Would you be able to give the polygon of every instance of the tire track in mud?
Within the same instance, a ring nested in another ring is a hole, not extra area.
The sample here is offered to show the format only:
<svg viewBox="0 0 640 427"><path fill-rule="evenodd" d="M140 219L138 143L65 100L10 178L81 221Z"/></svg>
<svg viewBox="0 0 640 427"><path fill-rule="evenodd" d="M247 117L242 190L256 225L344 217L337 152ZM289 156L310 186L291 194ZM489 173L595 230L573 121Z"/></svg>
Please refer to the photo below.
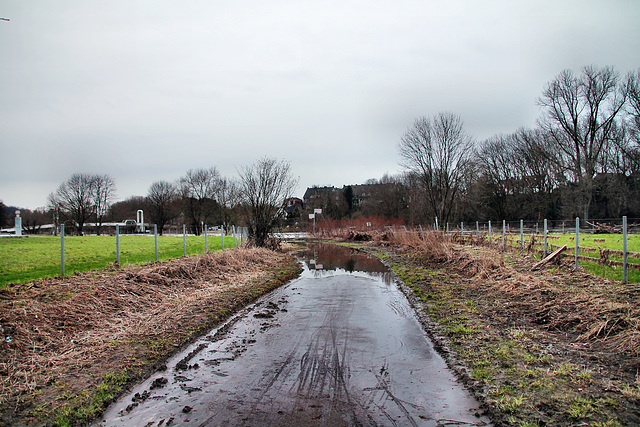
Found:
<svg viewBox="0 0 640 427"><path fill-rule="evenodd" d="M354 404L350 392L349 382L350 372L348 360L349 337L347 328L342 328L338 325L347 323L353 309L346 313L341 310L327 312L325 323L313 335L305 353L301 356L300 371L297 381L297 396L296 407L300 406L302 400L321 400L328 395L330 403L328 417L333 417L342 407L350 409L352 421L356 422L358 417L353 408ZM341 331L345 332L340 346L338 335Z"/></svg>

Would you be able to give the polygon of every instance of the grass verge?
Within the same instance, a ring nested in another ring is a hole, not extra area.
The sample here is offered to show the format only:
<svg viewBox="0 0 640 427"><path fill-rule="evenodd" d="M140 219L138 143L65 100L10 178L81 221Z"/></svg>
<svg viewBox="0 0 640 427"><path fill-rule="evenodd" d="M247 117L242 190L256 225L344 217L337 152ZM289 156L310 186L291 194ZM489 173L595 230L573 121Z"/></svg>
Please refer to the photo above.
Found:
<svg viewBox="0 0 640 427"><path fill-rule="evenodd" d="M623 281L624 275L622 266L617 265L606 265L601 262L600 255L603 251L607 252L606 259L616 262L623 262L623 257L618 252L623 250L622 234L582 234L579 243L579 255L593 259L593 261L587 260L583 258L579 260L579 265L591 274L613 280ZM640 283L640 270L632 267L640 265L640 234L629 234L627 243L628 259L628 282L635 283ZM557 247L567 244L567 249L564 253L564 258L567 263L572 263L574 259L575 245L575 237L571 234L555 234L548 237L548 244ZM520 251L519 235L511 235L512 242L508 246L513 250ZM533 236L530 234L523 237L524 247L526 252ZM536 234L535 239L539 250L543 245L543 236ZM499 248L501 241L494 240L494 245ZM540 253L533 253L534 257L541 258ZM549 253L553 250L549 245Z"/></svg>
<svg viewBox="0 0 640 427"><path fill-rule="evenodd" d="M0 239L0 288L8 283L21 283L42 278L59 276L61 269L61 242L59 237L47 236L29 236L24 238ZM65 236L65 275L104 268L116 262L116 236ZM143 263L155 261L155 242L153 236L145 235L120 235L120 265ZM158 257L160 260L182 257L184 253L182 236L158 236ZM186 249L187 255L203 254L205 250L204 236L186 236ZM222 241L220 236L208 236L207 247L210 252L222 250ZM233 246L233 237L225 237L225 248Z"/></svg>

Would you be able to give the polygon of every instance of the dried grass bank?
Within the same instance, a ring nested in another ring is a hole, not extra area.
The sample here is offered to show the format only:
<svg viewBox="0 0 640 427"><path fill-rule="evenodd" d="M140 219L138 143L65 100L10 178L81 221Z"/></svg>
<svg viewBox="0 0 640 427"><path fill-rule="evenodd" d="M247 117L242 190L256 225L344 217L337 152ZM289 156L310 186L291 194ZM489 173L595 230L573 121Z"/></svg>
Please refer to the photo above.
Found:
<svg viewBox="0 0 640 427"><path fill-rule="evenodd" d="M57 415L57 422L85 422L98 415L106 403L129 383L142 377L154 367L160 366L169 355L252 300L285 282L297 274L299 267L291 257L264 249L253 248L218 252L137 266L84 273L62 278L40 280L27 284L11 285L0 291L0 330L2 337L0 356L0 424L40 423Z"/></svg>

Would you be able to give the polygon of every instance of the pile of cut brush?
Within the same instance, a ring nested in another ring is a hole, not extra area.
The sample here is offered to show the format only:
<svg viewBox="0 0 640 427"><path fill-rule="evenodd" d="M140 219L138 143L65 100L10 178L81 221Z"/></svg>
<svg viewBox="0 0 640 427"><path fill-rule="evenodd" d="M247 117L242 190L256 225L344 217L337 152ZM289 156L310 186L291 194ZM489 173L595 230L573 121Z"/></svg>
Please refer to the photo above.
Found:
<svg viewBox="0 0 640 427"><path fill-rule="evenodd" d="M6 413L34 403L31 398L42 393L42 389L57 382L67 382L68 391L74 393L95 382L104 374L124 367L131 361L155 356L148 353L159 346L166 352L183 344L193 337L188 335L218 320L220 314L227 314L256 297L256 282L293 262L289 256L255 248L224 251L136 266L83 273L62 278L44 279L25 284L14 284L0 290L0 331L2 338L0 353L0 424L8 420Z"/></svg>
<svg viewBox="0 0 640 427"><path fill-rule="evenodd" d="M587 225L591 227L594 233L599 234L623 234L623 225L611 225L604 223L595 222L591 222L587 221ZM628 225L628 228L638 228L639 224L635 223Z"/></svg>
<svg viewBox="0 0 640 427"><path fill-rule="evenodd" d="M347 240L354 241L369 241L373 240L373 236L371 234L367 232L363 232L355 230L349 230L347 238Z"/></svg>

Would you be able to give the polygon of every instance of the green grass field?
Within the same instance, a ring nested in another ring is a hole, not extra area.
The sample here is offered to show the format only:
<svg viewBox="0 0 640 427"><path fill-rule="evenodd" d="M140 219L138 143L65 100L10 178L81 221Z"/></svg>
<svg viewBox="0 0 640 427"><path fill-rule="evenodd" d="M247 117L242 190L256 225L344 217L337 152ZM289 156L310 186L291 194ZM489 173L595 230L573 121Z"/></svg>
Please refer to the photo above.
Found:
<svg viewBox="0 0 640 427"><path fill-rule="evenodd" d="M24 238L0 238L0 288L9 283L22 283L41 278L59 276L61 271L60 264L61 260L60 237L46 236L31 236ZM65 274L100 269L116 262L116 236L65 236ZM120 265L142 263L155 261L155 243L152 235L120 235ZM158 236L158 259L176 258L183 256L183 236ZM187 255L201 254L205 252L205 243L204 236L187 236L186 241ZM211 236L207 238L208 251L222 250L222 240L220 236ZM233 237L225 237L225 248L231 248L233 244Z"/></svg>
<svg viewBox="0 0 640 427"><path fill-rule="evenodd" d="M579 248L608 249L618 251L622 251L623 247L623 236L620 234L590 234L582 233L580 235ZM614 268L590 261L580 260L579 262L581 267L593 274L610 279L623 281L623 269L619 266ZM548 243L557 246L567 245L567 251L564 253L573 256L575 248L575 234L551 234ZM627 241L627 252L640 253L640 234L629 234ZM640 283L640 271L633 268L628 268L628 281L631 283ZM598 253L591 252L580 250L578 254L599 259ZM629 255L627 260L629 264L640 264L640 257ZM611 254L608 259L623 262L622 256ZM519 248L519 235L511 236L516 239L511 245ZM525 248L531 239L531 235L524 234L524 240ZM539 234L535 238L539 244L543 244L543 236ZM495 244L501 238L501 235L493 238Z"/></svg>

